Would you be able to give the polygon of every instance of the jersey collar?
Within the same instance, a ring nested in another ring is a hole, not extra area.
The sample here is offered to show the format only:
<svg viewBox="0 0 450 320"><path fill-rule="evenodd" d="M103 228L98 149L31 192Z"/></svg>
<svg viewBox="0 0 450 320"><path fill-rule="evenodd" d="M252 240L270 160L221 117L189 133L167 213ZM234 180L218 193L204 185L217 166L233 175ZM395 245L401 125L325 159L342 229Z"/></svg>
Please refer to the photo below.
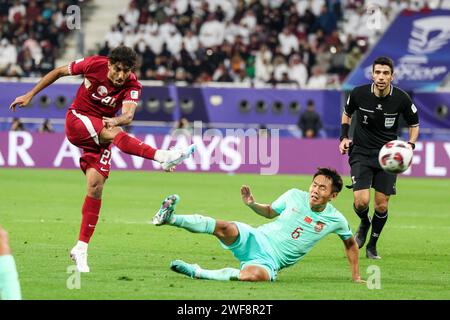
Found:
<svg viewBox="0 0 450 320"><path fill-rule="evenodd" d="M390 87L390 91L388 95L392 96L393 92L393 86L391 83ZM374 92L374 83L372 83L371 86L371 93L375 95ZM377 98L379 98L378 96Z"/></svg>

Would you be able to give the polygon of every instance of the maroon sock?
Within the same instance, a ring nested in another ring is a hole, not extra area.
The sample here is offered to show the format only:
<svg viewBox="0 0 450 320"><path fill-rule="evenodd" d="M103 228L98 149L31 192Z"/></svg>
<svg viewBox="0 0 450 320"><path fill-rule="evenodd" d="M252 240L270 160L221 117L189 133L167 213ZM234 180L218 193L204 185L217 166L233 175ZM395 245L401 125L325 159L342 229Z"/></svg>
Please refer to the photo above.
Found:
<svg viewBox="0 0 450 320"><path fill-rule="evenodd" d="M91 237L94 232L99 216L100 209L101 205L101 200L96 199L86 196L82 209L82 221L80 231L79 240L88 243Z"/></svg>
<svg viewBox="0 0 450 320"><path fill-rule="evenodd" d="M151 160L153 160L157 149L155 149L139 140L139 139L133 137L129 135L125 132L121 132L113 139L113 144L117 146L120 150L128 154L139 156Z"/></svg>

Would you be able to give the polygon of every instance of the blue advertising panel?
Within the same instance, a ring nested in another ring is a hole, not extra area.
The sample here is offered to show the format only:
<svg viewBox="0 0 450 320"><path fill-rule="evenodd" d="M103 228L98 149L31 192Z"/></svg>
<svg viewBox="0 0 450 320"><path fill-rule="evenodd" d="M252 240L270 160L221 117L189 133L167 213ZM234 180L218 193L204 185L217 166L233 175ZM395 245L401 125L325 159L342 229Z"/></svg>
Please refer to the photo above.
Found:
<svg viewBox="0 0 450 320"><path fill-rule="evenodd" d="M358 67L348 77L343 86L344 90L350 90L357 86L371 82L372 63L378 56L387 56L394 60L395 68L395 75L394 84L407 91L419 90L435 90L448 74L450 67L450 10L434 10L426 12L417 12L405 11L400 14L390 26L372 50Z"/></svg>

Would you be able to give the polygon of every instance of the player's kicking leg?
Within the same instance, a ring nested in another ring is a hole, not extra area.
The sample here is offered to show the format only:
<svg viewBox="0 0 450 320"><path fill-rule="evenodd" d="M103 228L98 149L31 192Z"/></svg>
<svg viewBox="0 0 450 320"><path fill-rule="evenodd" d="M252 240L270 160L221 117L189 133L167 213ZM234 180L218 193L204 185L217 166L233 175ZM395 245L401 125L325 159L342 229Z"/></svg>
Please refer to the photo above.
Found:
<svg viewBox="0 0 450 320"><path fill-rule="evenodd" d="M166 152L165 158L162 162L161 160L162 167L165 171L169 171L177 165L181 163L183 161L188 158L194 153L196 149L196 146L197 145L193 144L183 149L175 149L166 151L164 150L158 150L157 153L160 152ZM157 156L156 153L155 156Z"/></svg>
<svg viewBox="0 0 450 320"><path fill-rule="evenodd" d="M184 160L188 158L195 152L196 148L195 143L185 148L180 148L169 150L164 150L156 149L123 131L121 128L116 127L111 129L103 128L101 131L99 137L101 143L106 144L112 143L123 152L129 154L145 158L145 159L154 160L161 163L163 170L168 171L172 171L175 166L179 164Z"/></svg>

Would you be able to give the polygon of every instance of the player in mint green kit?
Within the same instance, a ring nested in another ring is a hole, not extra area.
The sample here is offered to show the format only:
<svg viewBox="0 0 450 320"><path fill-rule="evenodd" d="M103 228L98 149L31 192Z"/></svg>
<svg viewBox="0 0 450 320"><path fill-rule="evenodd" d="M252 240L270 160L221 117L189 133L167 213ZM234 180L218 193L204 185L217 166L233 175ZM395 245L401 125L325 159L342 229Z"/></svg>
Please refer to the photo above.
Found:
<svg viewBox="0 0 450 320"><path fill-rule="evenodd" d="M8 236L6 231L0 226L0 300L21 300L21 292L14 257L12 256L8 241Z"/></svg>
<svg viewBox="0 0 450 320"><path fill-rule="evenodd" d="M242 186L241 191L242 201L256 213L267 218L276 220L256 228L240 222L228 222L198 215L175 215L175 207L179 200L179 195L171 195L164 200L160 209L153 218L153 225L170 225L180 227L195 233L206 233L215 235L220 241L223 247L232 251L234 255L240 262L240 269L228 268L217 270L206 270L195 264L190 264L180 260L172 261L171 266L172 270L194 278L218 280L265 281L275 281L278 271L294 264L313 248L316 243L330 233L335 233L343 240L351 269L352 279L356 282L365 282L360 278L358 260L358 254L359 250L345 217L328 202L334 200L343 187L342 179L334 169L321 168L313 175L313 180L308 192L295 189L288 190L270 205L256 203L248 186Z"/></svg>

